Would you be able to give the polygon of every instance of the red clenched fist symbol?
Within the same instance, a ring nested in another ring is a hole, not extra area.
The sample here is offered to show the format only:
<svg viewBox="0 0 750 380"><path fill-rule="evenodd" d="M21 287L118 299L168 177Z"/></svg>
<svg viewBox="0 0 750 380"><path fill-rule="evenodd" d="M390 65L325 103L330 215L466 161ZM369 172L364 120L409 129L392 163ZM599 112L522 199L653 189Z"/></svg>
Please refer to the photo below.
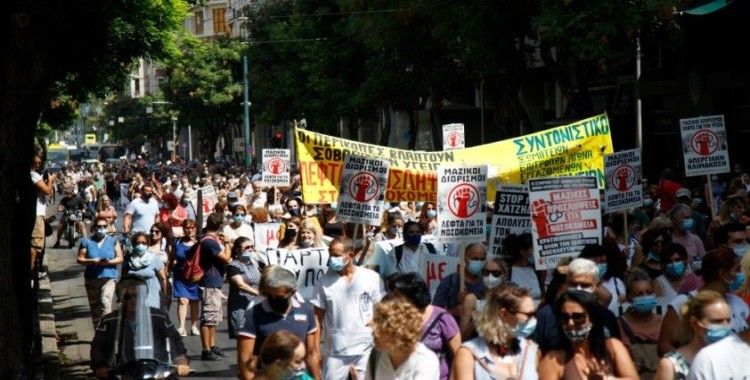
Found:
<svg viewBox="0 0 750 380"><path fill-rule="evenodd" d="M355 186L357 187L357 191L354 197L357 201L362 202L367 202L367 194L368 190L372 184L371 177L364 175L356 179Z"/></svg>
<svg viewBox="0 0 750 380"><path fill-rule="evenodd" d="M709 145L711 141L711 136L707 133L701 133L698 137L697 135L696 141L699 145L699 149L698 153L701 155L706 155L710 154L709 147Z"/></svg>
<svg viewBox="0 0 750 380"><path fill-rule="evenodd" d="M551 236L551 234L549 231L549 222L547 216L547 212L546 207L547 203L543 200L537 200L532 203L532 220L535 225L537 230L538 236L541 239Z"/></svg>
<svg viewBox="0 0 750 380"><path fill-rule="evenodd" d="M452 133L449 137L450 145L452 146L456 146L456 143L457 137L456 133Z"/></svg>
<svg viewBox="0 0 750 380"><path fill-rule="evenodd" d="M472 191L468 188L462 188L457 190L455 194L454 199L458 207L457 206L456 216L464 218L469 216L468 204L471 199Z"/></svg>
<svg viewBox="0 0 750 380"><path fill-rule="evenodd" d="M627 191L628 189L628 179L629 175L628 171L624 168L620 168L617 172L616 176L617 178L617 190L620 191Z"/></svg>
<svg viewBox="0 0 750 380"><path fill-rule="evenodd" d="M271 170L273 174L279 174L280 172L280 161L276 160L271 163Z"/></svg>

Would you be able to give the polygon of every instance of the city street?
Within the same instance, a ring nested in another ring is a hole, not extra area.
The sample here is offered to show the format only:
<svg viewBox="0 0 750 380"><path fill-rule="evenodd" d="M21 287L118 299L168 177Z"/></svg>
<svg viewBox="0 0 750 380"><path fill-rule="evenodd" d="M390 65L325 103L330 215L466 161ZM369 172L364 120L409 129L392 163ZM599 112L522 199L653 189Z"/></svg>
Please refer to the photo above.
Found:
<svg viewBox="0 0 750 380"><path fill-rule="evenodd" d="M94 335L94 327L92 323L83 278L84 267L76 263L76 249L56 249L48 248L45 260L51 287L60 356L61 377L81 379L93 377L89 367L89 359L90 343ZM217 345L229 356L219 361L200 361L201 348L200 337L189 335L183 339L188 351L192 372L189 378L204 379L229 379L236 378L236 350L235 341L228 338L226 318L217 329ZM172 321L177 321L175 301L169 311ZM48 247L53 245L55 234L47 239ZM225 284L223 291L226 295L229 287ZM190 326L189 315L185 325ZM122 221L122 214L120 213L118 221Z"/></svg>

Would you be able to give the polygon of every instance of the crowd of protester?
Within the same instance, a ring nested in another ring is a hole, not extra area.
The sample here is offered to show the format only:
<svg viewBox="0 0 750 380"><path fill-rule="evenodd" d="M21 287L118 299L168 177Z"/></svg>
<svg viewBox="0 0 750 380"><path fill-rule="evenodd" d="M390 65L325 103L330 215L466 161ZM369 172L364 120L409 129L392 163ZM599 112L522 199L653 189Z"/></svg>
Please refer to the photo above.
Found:
<svg viewBox="0 0 750 380"><path fill-rule="evenodd" d="M85 284L95 324L112 309L115 281L124 274L142 277L148 289L147 305L167 311L174 301L177 307L176 329L181 336L200 335L203 348L200 360L216 360L227 355L216 346L216 326L226 318L230 338L236 339L238 374L242 379L449 379L737 379L750 374L750 333L748 329L750 285L744 278L750 274L750 218L747 175L737 166L723 193L707 197L702 188L688 189L667 169L656 185L644 187L644 206L619 214L603 214L602 244L586 246L579 256L547 271L534 268L534 245L530 233L505 237L502 256L488 254L487 240L463 243L458 249L463 261L460 272L444 277L433 297L418 269L419 255L449 254L445 245L435 243L437 214L434 202L404 202L391 204L382 217L382 225L360 228L335 220L336 204L308 205L301 198L299 174L288 187L265 187L259 176L234 167L176 163L153 165L140 161L110 166L65 168L51 185L68 198L78 197L81 202L71 202L91 217L78 248L78 263L85 265ZM254 226L271 222L281 223L279 249L325 248L329 251L328 271L317 280L312 297L301 296L295 273L280 266L266 265L263 251L255 249ZM199 245L205 276L197 283L183 278L183 269L195 245ZM195 202L197 189L214 185L218 202L201 219ZM375 241L396 241L390 253L376 250ZM713 218L707 200L716 198L718 204ZM117 208L124 213L121 230L117 230ZM227 281L228 297L221 291Z"/></svg>

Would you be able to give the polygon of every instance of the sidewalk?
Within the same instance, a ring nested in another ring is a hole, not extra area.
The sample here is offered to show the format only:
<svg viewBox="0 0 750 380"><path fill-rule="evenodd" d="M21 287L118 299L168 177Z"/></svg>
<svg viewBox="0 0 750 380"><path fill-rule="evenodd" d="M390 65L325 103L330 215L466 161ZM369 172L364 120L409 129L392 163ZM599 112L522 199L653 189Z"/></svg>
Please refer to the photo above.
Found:
<svg viewBox="0 0 750 380"><path fill-rule="evenodd" d="M81 379L94 378L89 368L90 352L90 344L94 335L94 328L90 315L90 311L83 280L83 267L77 264L74 249L52 249L48 248L45 260L48 267L50 290L54 313L54 324L57 337L57 346L59 354L59 376L63 379Z"/></svg>

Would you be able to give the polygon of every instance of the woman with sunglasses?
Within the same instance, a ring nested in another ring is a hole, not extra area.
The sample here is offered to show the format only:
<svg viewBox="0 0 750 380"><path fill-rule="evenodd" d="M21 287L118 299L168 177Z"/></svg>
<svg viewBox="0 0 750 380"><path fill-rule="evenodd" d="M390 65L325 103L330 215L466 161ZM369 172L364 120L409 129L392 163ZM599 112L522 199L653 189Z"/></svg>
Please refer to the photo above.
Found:
<svg viewBox="0 0 750 380"><path fill-rule="evenodd" d="M610 337L610 333L606 331L604 318L605 310L599 303L594 295L585 291L577 290L571 290L562 294L554 305L555 313L563 333L567 339L564 349L557 349L549 351L541 360L539 367L539 379L545 380L572 379L608 379L613 378L638 380L639 376L626 348L620 340Z"/></svg>
<svg viewBox="0 0 750 380"><path fill-rule="evenodd" d="M633 262L634 266L638 266L649 274L651 279L656 279L665 271L661 264L661 250L666 244L671 242L671 235L666 229L649 229L642 237L641 243L642 241L643 252L646 256L645 258L641 258L640 263Z"/></svg>
<svg viewBox="0 0 750 380"><path fill-rule="evenodd" d="M171 301L171 297L168 298L169 292L166 267L163 260L148 249L150 241L148 236L141 232L137 232L132 236L133 247L132 252L127 255L125 259L126 264L123 267L124 275L131 274L139 277L145 281L148 288L148 295L146 302L148 306L156 308L162 308L162 301L164 304L164 310Z"/></svg>
<svg viewBox="0 0 750 380"><path fill-rule="evenodd" d="M475 317L474 323L479 336L466 342L458 349L454 362L453 375L456 380L483 380L512 378L522 380L538 379L537 369L539 362L539 352L537 344L528 338L536 327L535 310L534 303L528 290L512 284L504 284L488 290L486 305Z"/></svg>
<svg viewBox="0 0 750 380"><path fill-rule="evenodd" d="M168 265L170 261L169 259L170 255L168 241L163 225L156 223L151 226L149 233L149 237L148 250L154 254L160 259L162 260L165 265Z"/></svg>
<svg viewBox="0 0 750 380"><path fill-rule="evenodd" d="M227 266L226 272L230 285L227 306L229 316L228 323L228 334L231 339L235 339L237 331L244 325L245 317L245 312L251 303L259 293L260 271L254 252L253 241L245 237L238 237L234 242L232 248L232 260Z"/></svg>
<svg viewBox="0 0 750 380"><path fill-rule="evenodd" d="M182 228L184 232L183 236L178 240L174 242L172 253L174 253L172 261L173 298L177 299L178 332L183 336L187 336L187 331L185 325L188 308L189 305L192 324L191 331L192 335L200 335L199 324L199 308L200 302L199 288L197 283L189 282L182 277L182 271L190 249L196 242L197 231L196 222L191 219L186 219L182 224Z"/></svg>

